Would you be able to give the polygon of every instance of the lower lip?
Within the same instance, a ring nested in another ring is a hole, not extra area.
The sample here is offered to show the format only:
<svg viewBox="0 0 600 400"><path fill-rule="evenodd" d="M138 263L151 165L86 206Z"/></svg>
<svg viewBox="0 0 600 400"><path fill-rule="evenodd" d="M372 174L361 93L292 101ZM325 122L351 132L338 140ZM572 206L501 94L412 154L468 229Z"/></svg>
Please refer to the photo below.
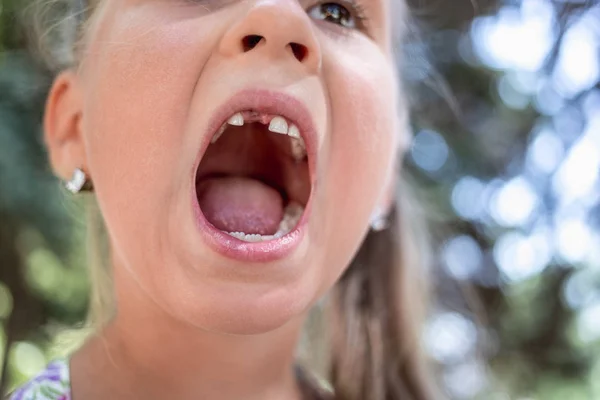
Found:
<svg viewBox="0 0 600 400"><path fill-rule="evenodd" d="M305 235L311 205L312 193L303 214L297 225L291 232L280 238L262 242L246 242L233 237L212 225L205 217L200 208L194 187L192 191L192 197L193 211L196 223L203 239L208 246L216 252L228 258L239 261L255 263L263 263L270 262L286 258L299 246Z"/></svg>

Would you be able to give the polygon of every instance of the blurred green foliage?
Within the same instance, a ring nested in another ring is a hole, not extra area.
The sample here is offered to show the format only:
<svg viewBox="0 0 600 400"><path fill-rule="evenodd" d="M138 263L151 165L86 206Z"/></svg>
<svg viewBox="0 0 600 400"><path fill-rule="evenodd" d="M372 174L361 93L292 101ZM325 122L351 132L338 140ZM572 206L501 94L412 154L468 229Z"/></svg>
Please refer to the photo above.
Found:
<svg viewBox="0 0 600 400"><path fill-rule="evenodd" d="M73 326L84 318L87 305L87 280L83 266L80 248L81 226L75 225L80 218L78 208L67 202L59 183L53 176L48 165L41 132L42 111L51 76L27 50L28 45L24 27L20 23L20 13L25 5L22 0L0 2L0 329L0 354L7 363L2 368L2 385L5 390L27 379L44 365L52 355L47 352L55 332L65 327Z"/></svg>

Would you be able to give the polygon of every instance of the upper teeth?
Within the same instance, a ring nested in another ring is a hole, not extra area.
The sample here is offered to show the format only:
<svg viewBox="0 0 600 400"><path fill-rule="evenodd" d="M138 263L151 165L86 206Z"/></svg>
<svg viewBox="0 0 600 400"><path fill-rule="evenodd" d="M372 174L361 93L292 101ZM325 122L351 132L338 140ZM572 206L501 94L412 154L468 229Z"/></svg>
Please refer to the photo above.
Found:
<svg viewBox="0 0 600 400"><path fill-rule="evenodd" d="M306 151L305 144L302 138L298 138L296 139L292 139L291 144L291 148L293 156L296 161L300 161L304 159L304 158L307 154Z"/></svg>
<svg viewBox="0 0 600 400"><path fill-rule="evenodd" d="M221 136L224 132L226 128L226 124L223 124L220 129L216 132L211 141L211 143L215 143Z"/></svg>
<svg viewBox="0 0 600 400"><path fill-rule="evenodd" d="M298 128L296 125L292 124L289 128L287 132L287 134L291 137L295 138L300 139L300 133Z"/></svg>
<svg viewBox="0 0 600 400"><path fill-rule="evenodd" d="M230 125L239 126L243 126L244 124L244 119L241 113L237 113L235 114L229 118L228 122Z"/></svg>
<svg viewBox="0 0 600 400"><path fill-rule="evenodd" d="M268 129L272 132L282 134L287 134L291 139L291 151L293 156L296 161L302 161L306 156L306 149L304 141L300 134L299 128L294 124L289 124L285 118L281 116L274 116L270 121ZM211 141L211 143L215 143L221 136L225 130L227 124L235 126L243 126L245 122L242 113L236 113L228 119L227 123L222 125L220 129L216 132Z"/></svg>
<svg viewBox="0 0 600 400"><path fill-rule="evenodd" d="M286 134L288 134L288 124L286 120L282 117L280 116L275 116L271 121L269 125L269 131L277 133Z"/></svg>

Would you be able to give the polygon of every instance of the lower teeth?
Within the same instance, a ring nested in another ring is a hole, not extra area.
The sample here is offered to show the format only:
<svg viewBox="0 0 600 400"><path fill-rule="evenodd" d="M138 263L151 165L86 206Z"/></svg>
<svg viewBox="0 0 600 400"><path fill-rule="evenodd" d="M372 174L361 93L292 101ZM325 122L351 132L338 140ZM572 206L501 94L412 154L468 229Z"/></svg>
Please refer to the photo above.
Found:
<svg viewBox="0 0 600 400"><path fill-rule="evenodd" d="M248 234L243 232L228 232L229 235L246 242L259 242L271 240L282 237L289 233L298 223L304 211L304 207L298 203L290 202L286 207L284 211L284 215L280 224L277 232L273 235Z"/></svg>

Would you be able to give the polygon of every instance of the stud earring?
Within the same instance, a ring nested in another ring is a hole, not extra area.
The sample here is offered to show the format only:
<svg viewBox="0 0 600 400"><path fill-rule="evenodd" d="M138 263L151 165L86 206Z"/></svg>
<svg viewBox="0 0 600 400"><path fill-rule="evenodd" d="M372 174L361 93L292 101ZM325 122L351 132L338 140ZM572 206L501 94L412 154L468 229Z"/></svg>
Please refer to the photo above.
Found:
<svg viewBox="0 0 600 400"><path fill-rule="evenodd" d="M387 214L378 206L371 216L370 225L372 231L377 232L381 232L389 227L389 222Z"/></svg>
<svg viewBox="0 0 600 400"><path fill-rule="evenodd" d="M91 191L93 188L91 181L88 178L85 172L81 168L76 168L73 173L71 180L65 183L65 188L75 195L83 191Z"/></svg>

